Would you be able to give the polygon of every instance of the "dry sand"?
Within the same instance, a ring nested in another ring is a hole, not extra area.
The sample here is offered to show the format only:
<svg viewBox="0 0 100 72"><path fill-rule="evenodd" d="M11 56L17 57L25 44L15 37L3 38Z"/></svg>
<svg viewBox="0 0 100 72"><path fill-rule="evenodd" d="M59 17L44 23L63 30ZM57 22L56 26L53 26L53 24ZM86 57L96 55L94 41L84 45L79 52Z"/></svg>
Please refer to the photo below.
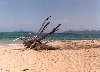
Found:
<svg viewBox="0 0 100 72"><path fill-rule="evenodd" d="M23 51L23 45L19 44L12 44L4 46L0 45L0 72L100 72L100 40L93 40L95 41L89 40L74 40L70 41L56 41L48 43L48 45L55 47L61 48L60 49L54 50L43 50L39 51L31 50L27 50Z"/></svg>

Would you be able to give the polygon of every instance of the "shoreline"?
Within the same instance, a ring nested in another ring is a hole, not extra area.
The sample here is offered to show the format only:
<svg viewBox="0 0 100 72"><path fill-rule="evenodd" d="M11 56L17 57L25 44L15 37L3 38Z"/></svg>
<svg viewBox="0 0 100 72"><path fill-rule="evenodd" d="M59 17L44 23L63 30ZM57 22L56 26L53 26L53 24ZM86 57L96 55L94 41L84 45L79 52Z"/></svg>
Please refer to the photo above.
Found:
<svg viewBox="0 0 100 72"><path fill-rule="evenodd" d="M57 47L55 46L60 47L66 47L68 45L72 46L71 45L73 46L74 44L74 48L76 46L77 48L78 45L83 46L87 45L86 46L88 45L93 46L91 45L96 45L100 46L99 43L100 45L100 40L51 40L47 41L42 41L42 43L48 42L47 43L47 45ZM8 47L7 46L9 47L14 46L23 46L23 44L21 42L17 43L19 42L16 42L12 43L0 43L0 48L4 46L4 47Z"/></svg>

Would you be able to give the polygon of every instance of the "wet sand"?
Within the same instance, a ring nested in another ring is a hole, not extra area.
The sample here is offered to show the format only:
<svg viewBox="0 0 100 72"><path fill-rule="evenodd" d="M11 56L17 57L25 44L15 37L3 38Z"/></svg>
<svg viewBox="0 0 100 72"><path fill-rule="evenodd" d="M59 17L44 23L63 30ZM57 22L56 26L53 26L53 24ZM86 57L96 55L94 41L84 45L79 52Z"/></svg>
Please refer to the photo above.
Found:
<svg viewBox="0 0 100 72"><path fill-rule="evenodd" d="M46 45L49 45L54 47L58 47L60 49L54 50L41 50L37 51L33 50L23 50L24 48L22 44L10 44L5 46L1 46L0 44L0 72L100 72L100 40L69 40L65 41L57 41L51 42Z"/></svg>

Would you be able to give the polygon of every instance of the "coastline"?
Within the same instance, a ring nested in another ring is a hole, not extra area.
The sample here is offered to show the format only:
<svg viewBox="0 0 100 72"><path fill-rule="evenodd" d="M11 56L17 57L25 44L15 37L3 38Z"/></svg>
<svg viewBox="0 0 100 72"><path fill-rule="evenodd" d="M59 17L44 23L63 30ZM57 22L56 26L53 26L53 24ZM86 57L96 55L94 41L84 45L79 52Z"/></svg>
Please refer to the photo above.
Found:
<svg viewBox="0 0 100 72"><path fill-rule="evenodd" d="M53 41L46 44L54 47L58 47L60 49L54 50L42 50L38 51L32 50L25 50L23 51L24 48L22 44L10 44L3 46L2 47L0 43L0 72L24 72L22 71L31 72L99 72L100 70L100 40L60 40L56 41Z"/></svg>

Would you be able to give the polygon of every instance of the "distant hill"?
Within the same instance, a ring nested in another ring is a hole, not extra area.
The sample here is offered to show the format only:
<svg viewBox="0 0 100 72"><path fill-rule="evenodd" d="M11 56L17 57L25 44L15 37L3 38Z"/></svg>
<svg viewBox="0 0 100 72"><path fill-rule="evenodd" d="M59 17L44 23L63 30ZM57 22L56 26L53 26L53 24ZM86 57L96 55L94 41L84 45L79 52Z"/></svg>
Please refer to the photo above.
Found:
<svg viewBox="0 0 100 72"><path fill-rule="evenodd" d="M18 31L13 31L16 32L31 32L36 33L32 31L30 31L20 30Z"/></svg>
<svg viewBox="0 0 100 72"><path fill-rule="evenodd" d="M70 31L66 31L62 33L69 33L82 34L100 34L100 30L90 30L78 31L68 30Z"/></svg>

